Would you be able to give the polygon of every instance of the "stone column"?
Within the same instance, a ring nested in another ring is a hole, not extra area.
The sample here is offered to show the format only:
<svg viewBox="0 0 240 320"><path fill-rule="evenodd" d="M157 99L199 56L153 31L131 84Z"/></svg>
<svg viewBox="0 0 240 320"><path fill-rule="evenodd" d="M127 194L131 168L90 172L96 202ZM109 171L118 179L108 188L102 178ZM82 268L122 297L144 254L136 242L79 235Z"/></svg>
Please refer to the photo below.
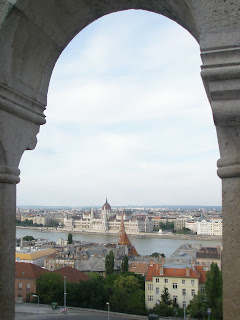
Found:
<svg viewBox="0 0 240 320"><path fill-rule="evenodd" d="M20 180L19 176L20 172L18 168L21 157L24 151L28 149L34 149L37 141L36 136L39 130L39 125L45 122L43 114L43 107L3 85L0 85L0 254L0 320L13 320L15 316L14 285L15 281L15 250L16 228L15 224L16 216L16 185Z"/></svg>
<svg viewBox="0 0 240 320"><path fill-rule="evenodd" d="M223 258L222 262L223 268L223 308L224 320L238 319L240 312L239 296L240 288L240 275L239 271L240 261L240 47L229 47L227 48L206 50L202 52L202 59L203 63L202 70L202 76L203 80L213 112L213 116L216 127L220 153L220 158L217 163L218 167L218 175L222 180L222 198L223 220Z"/></svg>

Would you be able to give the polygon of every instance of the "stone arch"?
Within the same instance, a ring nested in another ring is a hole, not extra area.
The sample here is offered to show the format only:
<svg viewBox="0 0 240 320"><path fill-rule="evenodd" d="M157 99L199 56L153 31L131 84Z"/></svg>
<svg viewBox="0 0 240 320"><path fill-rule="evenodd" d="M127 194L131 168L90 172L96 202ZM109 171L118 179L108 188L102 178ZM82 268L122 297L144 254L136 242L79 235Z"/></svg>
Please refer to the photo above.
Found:
<svg viewBox="0 0 240 320"><path fill-rule="evenodd" d="M14 6L10 2L6 2L0 36L0 45L2 53L0 58L0 62L3 67L0 71L1 83L10 88L14 88L15 93L21 93L34 100L36 112L41 110L46 105L47 91L51 74L57 59L63 50L75 35L93 21L107 14L118 11L130 9L142 9L155 12L164 15L180 24L185 28L198 40L199 37L194 17L186 1L162 1L160 2L141 0L118 1L116 4L112 1L92 1L90 5L82 1L56 1L52 0L45 2L24 0L15 2Z"/></svg>
<svg viewBox="0 0 240 320"><path fill-rule="evenodd" d="M76 34L90 23L102 16L113 12L130 9L142 9L161 14L177 22L190 32L196 39L200 46L203 64L202 69L202 76L205 87L212 109L218 137L221 158L218 162L218 174L223 180L223 213L224 231L223 244L224 248L223 261L224 296L224 319L237 319L239 315L239 305L238 300L240 276L238 269L240 262L239 252L240 234L240 223L239 219L240 209L240 115L239 111L240 93L240 5L239 0L228 1L224 0L121 0L117 1L107 0L82 0L78 1L72 0L1 0L0 5L0 117L1 123L7 123L1 129L3 133L1 140L6 149L7 166L16 167L25 149L34 148L36 135L40 125L45 123L44 110L46 105L48 86L52 71L57 60L62 51ZM15 184L17 180L0 181L0 211L2 222L0 232L10 228L5 238L0 238L1 255L0 272L0 305L2 319L10 320L14 319L14 244L15 240L14 231L14 220L16 196L15 191ZM5 218L9 216L13 217L9 220Z"/></svg>

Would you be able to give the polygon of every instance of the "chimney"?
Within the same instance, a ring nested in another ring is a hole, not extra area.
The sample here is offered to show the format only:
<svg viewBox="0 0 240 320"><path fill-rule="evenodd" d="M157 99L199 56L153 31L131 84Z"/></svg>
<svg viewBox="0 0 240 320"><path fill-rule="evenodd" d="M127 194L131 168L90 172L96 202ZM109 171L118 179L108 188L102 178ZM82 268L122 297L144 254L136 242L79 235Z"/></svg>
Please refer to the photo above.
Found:
<svg viewBox="0 0 240 320"><path fill-rule="evenodd" d="M163 265L160 265L160 274L161 276L164 275L164 269Z"/></svg>
<svg viewBox="0 0 240 320"><path fill-rule="evenodd" d="M186 267L186 276L189 277L190 275L190 267Z"/></svg>

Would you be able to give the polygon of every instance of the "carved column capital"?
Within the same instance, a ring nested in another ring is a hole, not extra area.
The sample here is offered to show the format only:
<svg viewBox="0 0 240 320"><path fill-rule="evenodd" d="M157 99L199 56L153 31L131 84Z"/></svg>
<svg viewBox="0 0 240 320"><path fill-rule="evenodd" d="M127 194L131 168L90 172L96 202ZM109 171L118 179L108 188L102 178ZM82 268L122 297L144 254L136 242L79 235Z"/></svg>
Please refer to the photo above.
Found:
<svg viewBox="0 0 240 320"><path fill-rule="evenodd" d="M0 183L6 183L15 184L20 181L19 174L20 176L20 171L18 168L20 160L25 150L31 150L35 148L37 141L36 137L39 131L40 125L45 123L45 117L43 113L45 107L25 96L0 83Z"/></svg>
<svg viewBox="0 0 240 320"><path fill-rule="evenodd" d="M212 109L214 122L216 126L217 133L221 158L217 161L218 169L218 176L223 179L225 178L240 177L240 47L225 47L223 48L218 48L202 50L201 55L203 63L201 73L203 81Z"/></svg>
<svg viewBox="0 0 240 320"><path fill-rule="evenodd" d="M11 183L16 184L20 182L20 176L19 178L20 172L21 171L17 168L4 165L0 165L0 183Z"/></svg>

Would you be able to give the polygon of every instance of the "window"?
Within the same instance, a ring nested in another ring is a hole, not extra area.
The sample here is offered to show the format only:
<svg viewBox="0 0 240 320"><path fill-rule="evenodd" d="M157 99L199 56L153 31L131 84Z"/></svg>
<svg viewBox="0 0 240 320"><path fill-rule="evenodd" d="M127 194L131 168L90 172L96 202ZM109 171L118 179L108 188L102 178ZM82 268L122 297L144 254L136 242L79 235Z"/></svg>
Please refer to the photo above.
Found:
<svg viewBox="0 0 240 320"><path fill-rule="evenodd" d="M173 289L177 289L177 283L173 283Z"/></svg>
<svg viewBox="0 0 240 320"><path fill-rule="evenodd" d="M19 282L18 285L18 291L22 291L22 283Z"/></svg>
<svg viewBox="0 0 240 320"><path fill-rule="evenodd" d="M30 291L31 285L32 284L28 283L27 282L26 291Z"/></svg>
<svg viewBox="0 0 240 320"><path fill-rule="evenodd" d="M159 288L157 286L156 290L156 294L159 294Z"/></svg>
<svg viewBox="0 0 240 320"><path fill-rule="evenodd" d="M164 282L167 283L168 283L168 279L164 279Z"/></svg>
<svg viewBox="0 0 240 320"><path fill-rule="evenodd" d="M191 296L194 297L195 295L195 290L193 288L191 291Z"/></svg>
<svg viewBox="0 0 240 320"><path fill-rule="evenodd" d="M200 292L204 292L205 291L205 287L203 286L200 287Z"/></svg>
<svg viewBox="0 0 240 320"><path fill-rule="evenodd" d="M187 282L184 280L182 280L182 284L185 284Z"/></svg>
<svg viewBox="0 0 240 320"><path fill-rule="evenodd" d="M153 296L149 295L148 297L148 301L153 301Z"/></svg>
<svg viewBox="0 0 240 320"><path fill-rule="evenodd" d="M159 278L156 278L156 282L159 283Z"/></svg>
<svg viewBox="0 0 240 320"><path fill-rule="evenodd" d="M185 296L186 296L186 289L182 289L182 295Z"/></svg>
<svg viewBox="0 0 240 320"><path fill-rule="evenodd" d="M148 284L148 291L152 291L153 289L153 284Z"/></svg>
<svg viewBox="0 0 240 320"><path fill-rule="evenodd" d="M177 304L178 298L177 296L173 296L173 304Z"/></svg>
<svg viewBox="0 0 240 320"><path fill-rule="evenodd" d="M194 285L195 284L195 280L191 280L191 284Z"/></svg>

